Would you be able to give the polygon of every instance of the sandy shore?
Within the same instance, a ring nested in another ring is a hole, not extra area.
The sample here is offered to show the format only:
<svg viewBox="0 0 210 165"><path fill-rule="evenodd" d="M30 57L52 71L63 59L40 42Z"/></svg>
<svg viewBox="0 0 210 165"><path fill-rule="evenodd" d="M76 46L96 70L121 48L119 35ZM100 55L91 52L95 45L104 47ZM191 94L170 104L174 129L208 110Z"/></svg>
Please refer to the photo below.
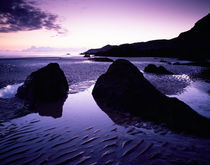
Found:
<svg viewBox="0 0 210 165"><path fill-rule="evenodd" d="M68 84L73 87L75 93L80 90L76 88L88 88L84 85L75 85L82 82L95 81L99 76L105 72L111 63L107 62L98 62L90 61L85 58L30 58L8 59L0 59L0 88L6 87L8 85L23 83L27 76L32 72L52 62L58 63L64 72L67 78ZM126 58L135 64L142 72L144 67L150 63L152 63L165 66L166 68L174 73L174 75L157 76L153 74L148 74L144 73L144 76L158 89L163 93L169 95L175 95L178 93L182 93L184 89L193 81L198 77L200 72L202 71L202 67L192 66L183 66L181 65L177 66L168 64L160 61L162 59L154 58ZM23 103L15 98L0 98L0 121L7 121L14 118L30 113L30 111L23 109ZM166 59L169 60L176 60L174 59Z"/></svg>
<svg viewBox="0 0 210 165"><path fill-rule="evenodd" d="M125 165L129 164L156 165L208 165L210 160L209 156L210 152L210 140L181 133L175 133L164 127L164 125L157 125L151 122L146 122L137 117L133 117L128 114L121 115L119 114L106 114L98 107L91 94L93 86L91 87L82 92L70 94L63 107L62 117L54 119L53 117L45 116L41 116L35 113L0 124L0 161L2 165L11 164L88 164L114 164ZM84 87L89 85L86 83L82 83Z"/></svg>

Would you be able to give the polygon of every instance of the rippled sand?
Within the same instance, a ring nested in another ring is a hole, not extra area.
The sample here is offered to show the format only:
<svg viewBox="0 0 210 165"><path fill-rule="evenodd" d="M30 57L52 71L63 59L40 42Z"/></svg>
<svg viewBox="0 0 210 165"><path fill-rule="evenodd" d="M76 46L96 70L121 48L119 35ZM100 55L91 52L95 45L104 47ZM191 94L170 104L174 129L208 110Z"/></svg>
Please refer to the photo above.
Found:
<svg viewBox="0 0 210 165"><path fill-rule="evenodd" d="M10 113L19 108L22 104L13 98L0 98L0 109L1 115L6 111L5 116L1 116L0 126L0 164L85 164L184 164L209 164L210 160L210 140L172 132L162 126L156 125L150 122L141 121L128 115L124 116L109 116L100 109L95 102L91 94L94 82L100 75L106 71L110 63L100 62L91 62L84 59L34 59L30 60L26 59L12 60L0 60L0 88L10 85L24 82L27 75L50 62L58 62L66 74L70 87L70 94L65 102L61 113L63 117L57 118L46 116L41 116L37 113L29 114L23 117L11 120L10 118L15 118ZM208 85L204 84L203 80L199 80L195 79L202 69L201 67L187 66L174 66L159 62L159 60L147 60L132 59L134 64L141 70L149 63L161 64L174 73L174 75L160 76L156 76L152 74L144 74L159 90L168 95L174 95L195 106L199 106L192 100L187 100L188 96L195 96L200 92L201 95L208 99ZM115 122L116 117L119 122L117 125ZM204 99L199 103L205 104ZM198 85L193 85L195 81ZM204 105L204 109L209 107Z"/></svg>
<svg viewBox="0 0 210 165"><path fill-rule="evenodd" d="M63 109L62 117L55 119L51 117L40 116L37 114L30 114L24 117L12 120L1 124L0 128L1 132L0 147L0 160L1 164L140 164L171 164L187 164L198 162L198 164L208 164L210 160L209 156L210 152L210 140L193 137L189 135L175 134L168 130L150 123L146 122L135 123L134 125L116 125L104 112L99 109L91 95L93 86L84 91L74 94L70 94L65 103Z"/></svg>

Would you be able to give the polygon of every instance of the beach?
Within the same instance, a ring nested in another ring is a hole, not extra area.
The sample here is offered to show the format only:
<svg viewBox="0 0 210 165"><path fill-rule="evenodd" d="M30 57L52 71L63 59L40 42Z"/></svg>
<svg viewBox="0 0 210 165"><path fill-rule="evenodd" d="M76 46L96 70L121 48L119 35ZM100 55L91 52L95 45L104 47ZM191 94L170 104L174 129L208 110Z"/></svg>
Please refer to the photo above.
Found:
<svg viewBox="0 0 210 165"><path fill-rule="evenodd" d="M140 161L143 164L209 164L210 144L210 140L192 135L174 132L162 125L157 125L151 122L143 121L137 117L131 116L127 114L123 116L119 114L108 115L100 109L92 97L92 90L97 79L101 74L105 73L111 63L109 62L95 62L82 57L72 58L42 57L44 58L37 58L0 59L0 131L1 129L0 162L4 164L92 164L135 164ZM187 65L172 65L176 62L184 63L189 62L173 58L125 58L132 62L156 88L164 94L170 97L176 97L190 106L203 116L210 118L209 99L209 79L201 77L202 71L208 69L204 67ZM65 74L70 88L68 97L61 108L61 117L40 115L29 111L22 113L18 113L22 107L24 102L14 97L18 86L25 81L26 77L32 72L48 64L49 63L58 63ZM144 73L144 68L150 63L163 66L173 73L172 75L156 75L148 73ZM118 58L112 58L114 61Z"/></svg>

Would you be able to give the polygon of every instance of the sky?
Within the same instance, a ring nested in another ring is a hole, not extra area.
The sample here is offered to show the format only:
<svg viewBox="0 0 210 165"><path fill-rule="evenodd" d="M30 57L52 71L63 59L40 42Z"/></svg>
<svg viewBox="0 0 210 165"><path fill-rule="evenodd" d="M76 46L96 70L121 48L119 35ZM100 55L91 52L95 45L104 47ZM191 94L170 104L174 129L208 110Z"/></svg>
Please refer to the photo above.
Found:
<svg viewBox="0 0 210 165"><path fill-rule="evenodd" d="M16 55L20 54L31 55L41 54L46 55L61 55L69 52L72 54L84 51L90 48L96 48L104 46L108 44L117 45L125 43L130 43L160 39L169 39L177 36L182 32L190 29L200 19L210 12L210 0L0 0L0 55Z"/></svg>

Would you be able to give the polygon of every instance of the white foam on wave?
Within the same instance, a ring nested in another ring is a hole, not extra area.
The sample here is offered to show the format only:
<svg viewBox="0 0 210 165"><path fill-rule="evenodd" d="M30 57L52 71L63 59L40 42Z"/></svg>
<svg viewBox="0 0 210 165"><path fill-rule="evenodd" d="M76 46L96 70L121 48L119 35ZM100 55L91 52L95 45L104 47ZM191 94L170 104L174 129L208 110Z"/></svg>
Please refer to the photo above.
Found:
<svg viewBox="0 0 210 165"><path fill-rule="evenodd" d="M0 89L0 98L10 98L14 97L17 92L18 87L22 85L24 83L19 83L21 84L8 85L5 87Z"/></svg>

